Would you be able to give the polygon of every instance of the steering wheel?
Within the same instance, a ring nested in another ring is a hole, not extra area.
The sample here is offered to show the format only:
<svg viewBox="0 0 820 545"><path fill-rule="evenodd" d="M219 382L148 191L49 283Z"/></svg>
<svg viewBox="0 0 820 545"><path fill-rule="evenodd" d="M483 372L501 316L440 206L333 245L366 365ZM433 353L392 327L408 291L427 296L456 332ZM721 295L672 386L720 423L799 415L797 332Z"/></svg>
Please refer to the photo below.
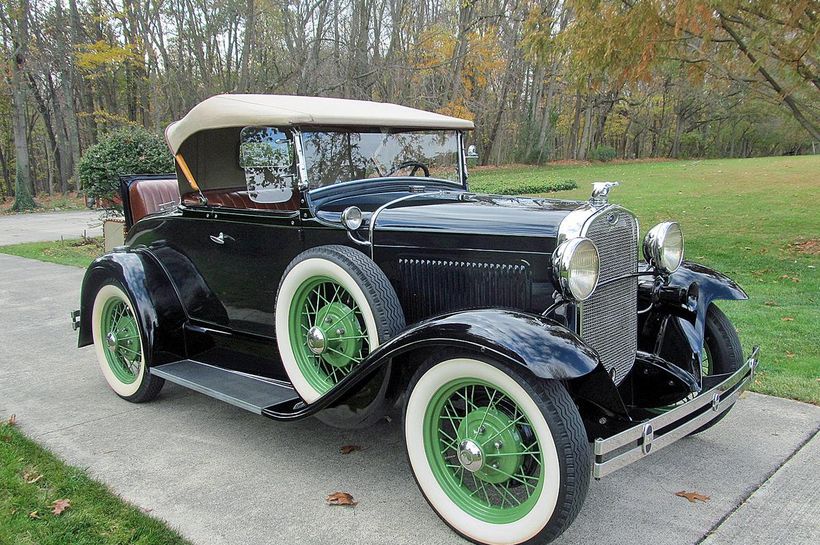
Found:
<svg viewBox="0 0 820 545"><path fill-rule="evenodd" d="M430 173L428 167L423 163L417 161L409 160L401 163L391 170L384 175L384 177L388 177L405 168L413 167L410 173L410 177L415 176L416 173L420 168L423 172L425 177L430 177Z"/></svg>

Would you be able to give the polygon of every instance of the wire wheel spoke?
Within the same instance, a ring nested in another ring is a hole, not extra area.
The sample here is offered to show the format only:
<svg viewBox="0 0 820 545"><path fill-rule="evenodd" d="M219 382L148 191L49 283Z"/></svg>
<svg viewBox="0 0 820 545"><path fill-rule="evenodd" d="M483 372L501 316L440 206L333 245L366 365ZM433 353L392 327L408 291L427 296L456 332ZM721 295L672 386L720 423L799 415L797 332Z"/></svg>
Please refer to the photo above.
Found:
<svg viewBox="0 0 820 545"><path fill-rule="evenodd" d="M425 421L436 428L430 436L438 447L432 453L428 450L435 476L449 497L467 512L483 520L516 520L531 510L540 494L544 473L542 450L528 418L513 398L489 384L476 379L460 379L442 387L431 402L433 416Z"/></svg>

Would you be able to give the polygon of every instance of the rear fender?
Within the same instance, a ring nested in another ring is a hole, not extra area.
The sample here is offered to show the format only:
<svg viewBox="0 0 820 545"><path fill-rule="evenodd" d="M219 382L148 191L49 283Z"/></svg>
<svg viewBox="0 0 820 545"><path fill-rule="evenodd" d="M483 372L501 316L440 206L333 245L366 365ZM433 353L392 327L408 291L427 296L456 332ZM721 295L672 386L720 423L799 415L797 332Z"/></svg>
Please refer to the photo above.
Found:
<svg viewBox="0 0 820 545"><path fill-rule="evenodd" d="M81 293L80 320L78 347L93 344L92 325L92 316L94 300L99 289L105 284L113 280L121 284L130 297L140 323L143 346L149 348L145 351L146 365L162 364L184 358L184 340L183 327L186 317L178 296L162 267L146 252L114 252L98 258L89 266L83 281Z"/></svg>

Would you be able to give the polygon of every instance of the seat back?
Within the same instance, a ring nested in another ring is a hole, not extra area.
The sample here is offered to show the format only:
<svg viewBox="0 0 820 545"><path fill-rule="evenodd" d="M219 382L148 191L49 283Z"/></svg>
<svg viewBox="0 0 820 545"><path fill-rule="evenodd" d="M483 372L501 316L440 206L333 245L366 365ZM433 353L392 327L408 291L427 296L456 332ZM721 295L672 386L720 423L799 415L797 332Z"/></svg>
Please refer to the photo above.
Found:
<svg viewBox="0 0 820 545"><path fill-rule="evenodd" d="M176 178L152 178L140 179L132 179L128 186L128 206L130 210L130 224L135 223L145 216L178 205L180 201L180 197L178 183Z"/></svg>

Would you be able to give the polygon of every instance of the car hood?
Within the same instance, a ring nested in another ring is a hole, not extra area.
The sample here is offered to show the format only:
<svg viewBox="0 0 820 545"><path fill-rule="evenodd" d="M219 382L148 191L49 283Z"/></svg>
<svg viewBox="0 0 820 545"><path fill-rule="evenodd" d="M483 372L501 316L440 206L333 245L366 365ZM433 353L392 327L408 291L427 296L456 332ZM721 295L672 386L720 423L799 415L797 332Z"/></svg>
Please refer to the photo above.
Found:
<svg viewBox="0 0 820 545"><path fill-rule="evenodd" d="M481 195L459 192L444 192L432 195L420 195L395 203L377 215L375 227L376 232L393 231L439 232L451 234L488 235L534 237L555 239L561 222L567 214L582 206L585 202L491 195Z"/></svg>

